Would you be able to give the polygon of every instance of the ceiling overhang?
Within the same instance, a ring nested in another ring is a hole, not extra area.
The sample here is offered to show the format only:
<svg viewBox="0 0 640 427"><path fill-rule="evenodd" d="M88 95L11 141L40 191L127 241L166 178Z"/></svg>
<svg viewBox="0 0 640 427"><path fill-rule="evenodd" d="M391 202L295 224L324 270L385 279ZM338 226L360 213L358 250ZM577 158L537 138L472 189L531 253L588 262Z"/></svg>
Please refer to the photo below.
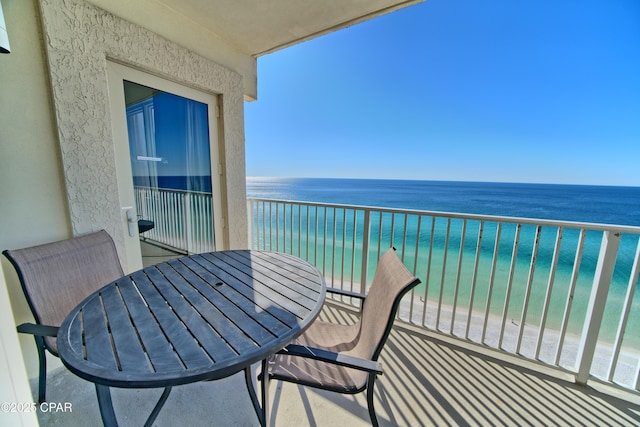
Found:
<svg viewBox="0 0 640 427"><path fill-rule="evenodd" d="M424 1L420 0L138 0L84 0L98 7L163 37L236 72L242 76L245 100L257 100L257 67L256 58L285 48Z"/></svg>
<svg viewBox="0 0 640 427"><path fill-rule="evenodd" d="M185 16L214 33L246 54L257 57L355 24L423 1L423 0L243 0L155 0L159 3Z"/></svg>

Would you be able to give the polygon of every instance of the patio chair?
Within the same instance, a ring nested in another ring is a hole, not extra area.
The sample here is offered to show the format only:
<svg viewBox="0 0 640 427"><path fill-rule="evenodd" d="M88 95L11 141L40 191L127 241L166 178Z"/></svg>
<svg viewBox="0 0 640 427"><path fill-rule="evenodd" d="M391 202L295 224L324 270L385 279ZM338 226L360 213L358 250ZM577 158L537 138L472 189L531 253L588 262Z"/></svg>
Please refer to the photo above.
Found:
<svg viewBox="0 0 640 427"><path fill-rule="evenodd" d="M15 268L28 303L36 323L24 323L17 327L18 332L34 335L39 357L39 390L38 399L40 403L46 399L46 358L45 349L58 358L56 339L58 329L67 314L86 297L110 282L124 276L113 241L107 232L101 231L47 244L16 250L7 250L3 252Z"/></svg>
<svg viewBox="0 0 640 427"><path fill-rule="evenodd" d="M367 296L351 292L330 289L326 291L362 299L362 305L359 320L353 325L340 325L317 320L297 339L263 365L262 381L263 409L263 418L268 416L268 400L267 396L269 379L286 381L345 394L354 394L366 390L369 415L373 426L379 426L374 408L374 387L377 376L382 374L382 367L377 361L389 334L402 297L420 281L408 271L396 254L394 249L390 249L380 258L370 290ZM268 376L264 374L267 365Z"/></svg>

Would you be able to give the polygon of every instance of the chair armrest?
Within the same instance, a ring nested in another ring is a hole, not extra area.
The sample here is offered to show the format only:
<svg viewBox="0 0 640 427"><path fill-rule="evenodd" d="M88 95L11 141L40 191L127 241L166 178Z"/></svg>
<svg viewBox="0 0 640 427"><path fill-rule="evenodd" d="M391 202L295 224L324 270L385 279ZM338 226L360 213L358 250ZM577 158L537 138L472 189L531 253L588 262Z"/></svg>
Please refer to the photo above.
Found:
<svg viewBox="0 0 640 427"><path fill-rule="evenodd" d="M30 323L24 323L17 326L17 331L20 333L25 333L37 336L48 337L56 337L59 327L57 327L46 325L42 325Z"/></svg>
<svg viewBox="0 0 640 427"><path fill-rule="evenodd" d="M300 357L304 357L329 363L337 365L378 374L383 373L381 364L379 362L360 358L316 348L293 344L292 343L277 353L280 354Z"/></svg>
<svg viewBox="0 0 640 427"><path fill-rule="evenodd" d="M362 300L366 299L366 295L361 294L356 292L350 291L334 288L328 288L330 287L326 288L326 292L355 298Z"/></svg>

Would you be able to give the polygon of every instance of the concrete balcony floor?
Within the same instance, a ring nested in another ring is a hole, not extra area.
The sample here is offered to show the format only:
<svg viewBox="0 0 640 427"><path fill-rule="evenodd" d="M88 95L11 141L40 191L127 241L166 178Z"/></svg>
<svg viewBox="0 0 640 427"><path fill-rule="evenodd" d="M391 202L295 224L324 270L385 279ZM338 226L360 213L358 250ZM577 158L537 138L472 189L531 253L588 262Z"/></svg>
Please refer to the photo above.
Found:
<svg viewBox="0 0 640 427"><path fill-rule="evenodd" d="M394 328L380 359L386 373L378 379L375 401L378 417L382 426L428 426L459 425L482 426L625 426L640 425L640 396L608 387L606 391L572 384L568 375L511 357L499 357L476 346L421 334L405 328ZM246 390L242 373L222 380L175 387L154 426L257 426L258 422ZM272 424L278 426L328 426L347 425L351 427L370 425L364 392L356 396L340 395L273 381L270 388L272 407ZM101 426L101 421L93 385L61 368L49 373L48 400L54 403L71 403L72 412L38 413L41 426ZM112 393L116 412L121 426L142 426L162 390L132 390L114 389ZM321 314L323 320L353 322L354 314L343 307L328 303Z"/></svg>

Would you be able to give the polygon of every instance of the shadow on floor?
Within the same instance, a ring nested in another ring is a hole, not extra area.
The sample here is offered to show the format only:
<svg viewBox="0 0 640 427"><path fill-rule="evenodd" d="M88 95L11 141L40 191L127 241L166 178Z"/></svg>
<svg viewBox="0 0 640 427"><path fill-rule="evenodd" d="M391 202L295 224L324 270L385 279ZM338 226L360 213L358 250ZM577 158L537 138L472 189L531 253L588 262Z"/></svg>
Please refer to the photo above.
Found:
<svg viewBox="0 0 640 427"><path fill-rule="evenodd" d="M384 371L376 387L375 407L381 426L605 426L640 426L640 400L637 394L628 394L632 400L620 399L589 388L578 386L559 377L480 353L472 348L453 344L435 337L427 337L405 329L393 329L381 358ZM154 426L257 426L258 422L246 390L242 373L225 379L175 387ZM275 381L271 382L272 424L278 426L342 426L357 427L370 425L365 394L342 395ZM73 412L38 413L41 426L100 426L101 422L93 385L61 368L49 374L48 398L50 402L71 403ZM115 410L121 426L141 426L163 390L115 390L113 394ZM320 319L344 322L353 322L353 314L331 304L326 304Z"/></svg>

